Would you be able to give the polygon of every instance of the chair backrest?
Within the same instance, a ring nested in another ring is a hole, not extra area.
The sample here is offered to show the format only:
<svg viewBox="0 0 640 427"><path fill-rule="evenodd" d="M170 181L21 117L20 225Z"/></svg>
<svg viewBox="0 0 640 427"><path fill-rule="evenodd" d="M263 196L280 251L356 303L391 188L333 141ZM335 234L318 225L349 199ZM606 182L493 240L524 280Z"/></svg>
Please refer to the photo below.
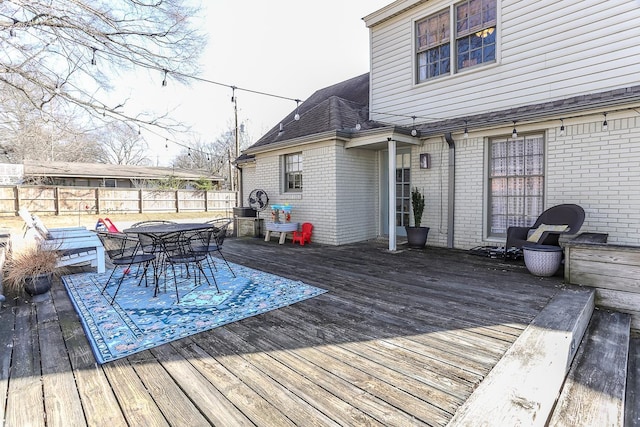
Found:
<svg viewBox="0 0 640 427"><path fill-rule="evenodd" d="M35 228L41 236L45 239L46 239L50 238L50 234L48 229L37 215L32 215L33 225L34 223Z"/></svg>
<svg viewBox="0 0 640 427"><path fill-rule="evenodd" d="M233 219L229 218L216 218L218 219L211 220L206 222L206 223L211 224L216 227L220 228L224 225L226 225L226 232L228 236L229 234L229 230L228 228L231 223L233 223Z"/></svg>
<svg viewBox="0 0 640 427"><path fill-rule="evenodd" d="M33 221L32 215L28 209L23 207L24 208L20 208L18 212L20 217L22 218L25 223L26 227L31 228L33 228L35 225Z"/></svg>
<svg viewBox="0 0 640 427"><path fill-rule="evenodd" d="M570 227L564 232L570 234L576 234L583 224L585 217L584 209L578 205L574 204L560 204L552 207L544 211L538 218L532 228L538 228L541 224L554 225L567 225Z"/></svg>
<svg viewBox="0 0 640 427"><path fill-rule="evenodd" d="M138 240L124 233L98 232L97 234L104 247L106 253L112 261L113 260L132 256L136 254L139 244Z"/></svg>
<svg viewBox="0 0 640 427"><path fill-rule="evenodd" d="M313 225L310 223L306 222L302 224L301 229L302 233L311 235L313 229Z"/></svg>
<svg viewBox="0 0 640 427"><path fill-rule="evenodd" d="M220 247L223 245L225 238L227 234L228 227L231 221L228 222L218 227L217 226L217 230L213 235L214 239L217 246Z"/></svg>

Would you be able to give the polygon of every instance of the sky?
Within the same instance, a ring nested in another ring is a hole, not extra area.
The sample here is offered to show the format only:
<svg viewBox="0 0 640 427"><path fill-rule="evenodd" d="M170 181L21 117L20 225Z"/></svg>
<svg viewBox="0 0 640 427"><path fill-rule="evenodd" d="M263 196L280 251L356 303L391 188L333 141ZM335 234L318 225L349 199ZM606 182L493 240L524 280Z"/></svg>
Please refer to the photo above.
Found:
<svg viewBox="0 0 640 427"><path fill-rule="evenodd" d="M208 38L208 44L201 58L201 77L218 83L303 101L317 90L370 71L369 32L362 18L392 2L392 0L327 0L320 2L304 2L297 0L202 0L203 14L199 19ZM141 130L150 147L152 160L158 165L168 165L170 161L182 148L172 141L187 145L196 138L204 142L212 141L234 126L232 91L229 87L193 81L190 86L184 86L168 77L167 86L162 86L163 74L159 73L121 82L117 91L128 98L126 107L129 112L154 111L190 125L194 135L160 136ZM244 124L252 143L297 107L294 101L237 90L238 120Z"/></svg>

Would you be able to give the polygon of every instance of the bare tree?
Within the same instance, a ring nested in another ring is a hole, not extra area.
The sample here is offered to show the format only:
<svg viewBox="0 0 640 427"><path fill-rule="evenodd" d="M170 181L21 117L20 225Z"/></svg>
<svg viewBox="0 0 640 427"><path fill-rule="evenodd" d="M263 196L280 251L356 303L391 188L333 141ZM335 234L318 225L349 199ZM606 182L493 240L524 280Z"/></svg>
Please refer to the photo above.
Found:
<svg viewBox="0 0 640 427"><path fill-rule="evenodd" d="M189 144L189 147L184 148L179 155L174 158L173 162L174 166L186 169L196 169L205 170L212 174L226 178L227 185L230 186L235 174L234 171L235 166L232 164L235 160L235 125L229 124L228 130L220 134L213 142L205 143L201 141L195 141ZM241 124L238 129L239 145L240 150L249 146L249 136L245 129L245 125Z"/></svg>
<svg viewBox="0 0 640 427"><path fill-rule="evenodd" d="M13 163L20 163L26 160L71 161L94 161L99 148L94 138L89 138L86 132L78 122L78 118L76 114L68 112L59 112L54 109L47 115L43 116L40 110L35 109L22 96L12 97L6 92L0 92L0 104L4 110L4 114L0 114L0 152L3 156L2 161L7 161ZM58 102L54 100L49 106L53 107Z"/></svg>
<svg viewBox="0 0 640 427"><path fill-rule="evenodd" d="M135 69L143 69L161 76L165 81L169 78L186 83L186 76L197 73L198 58L204 45L204 36L192 27L192 18L198 15L198 9L188 0L2 0L0 5L0 91L21 99L49 120L58 121L62 114L55 114L49 106L55 101L59 112L80 108L85 114L84 127L96 128L94 119L108 121L116 119L132 123L154 125L169 129L180 124L171 122L167 117L155 117L142 114L133 116L125 114L121 108L127 100L109 100L108 96L113 78L124 72ZM3 104L0 108L0 123L11 121L11 107Z"/></svg>
<svg viewBox="0 0 640 427"><path fill-rule="evenodd" d="M115 121L104 126L93 133L100 147L100 152L97 157L97 160L104 163L127 165L152 165L151 161L147 156L149 148L147 144L141 137L138 131L123 122Z"/></svg>

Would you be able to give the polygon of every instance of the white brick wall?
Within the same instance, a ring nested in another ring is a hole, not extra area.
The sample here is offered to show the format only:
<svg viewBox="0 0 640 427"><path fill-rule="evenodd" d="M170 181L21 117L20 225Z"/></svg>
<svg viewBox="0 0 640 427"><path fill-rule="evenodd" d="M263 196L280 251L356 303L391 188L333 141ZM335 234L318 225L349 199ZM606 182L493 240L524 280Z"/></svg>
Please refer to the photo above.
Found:
<svg viewBox="0 0 640 427"><path fill-rule="evenodd" d="M546 174L545 207L563 203L577 203L586 210L586 220L581 231L608 233L610 243L640 245L640 118L633 110L608 114L609 131L601 131L602 116L597 114L583 118L565 119L566 136L559 137L559 121L517 126L520 132L543 132L546 136ZM302 193L285 193L281 191L281 156L298 150L281 151L258 155L256 167L244 168L243 187L246 196L254 188L261 188L268 192L272 204L288 203L294 206L292 219L297 222L310 222L314 224L314 242L338 245L375 238L381 233L380 213L387 201L380 202L380 157L378 151L362 149L345 149L339 142L326 142L302 147L304 169ZM473 134L466 140L455 134L456 155L454 247L465 249L480 245L501 244L500 240L483 240L486 212L486 170L485 146L489 137L511 133L511 127ZM430 228L428 245L445 247L447 243L448 176L449 148L443 138L434 138L412 149L412 185L421 189L427 199L422 224ZM419 153L430 153L431 169L419 169ZM269 221L268 210L263 215Z"/></svg>
<svg viewBox="0 0 640 427"><path fill-rule="evenodd" d="M286 193L281 190L281 156L301 150L283 150L257 155L256 167L245 168L243 187L246 194L256 187L264 189L269 196L270 204L283 204L288 203L293 206L292 221L299 222L310 222L314 225L313 242L337 245L360 241L377 237L379 233L379 184L378 155L374 150L351 149L346 150L340 142L325 142L302 147L303 161L303 193ZM268 209L263 216L267 221L271 220Z"/></svg>
<svg viewBox="0 0 640 427"><path fill-rule="evenodd" d="M545 207L566 203L576 203L585 209L586 219L581 231L609 233L609 243L640 245L640 117L631 110L607 115L609 130L602 132L602 115L596 115L564 121L566 132L564 137L559 136L559 121L526 125L518 128L524 132L543 132L546 136L546 170ZM490 136L474 135L464 141L459 134L456 140L456 170L454 247L464 249L485 245L499 245L503 240L484 240L483 236L485 228L487 167L485 155L485 144ZM447 142L432 139L412 152L413 185L425 190L426 206L423 225L431 227L428 240L428 245L445 246L447 242L448 148ZM418 163L419 153L431 153L432 168L420 171ZM492 135L509 134L511 127L492 131Z"/></svg>
<svg viewBox="0 0 640 427"><path fill-rule="evenodd" d="M586 217L582 231L609 233L609 243L640 245L640 116L633 110L608 115L608 132L602 132L602 116L591 117L590 120L567 125L565 120L566 136L560 137L554 129L549 131L548 137L547 192L547 207L562 203L577 203L585 209Z"/></svg>

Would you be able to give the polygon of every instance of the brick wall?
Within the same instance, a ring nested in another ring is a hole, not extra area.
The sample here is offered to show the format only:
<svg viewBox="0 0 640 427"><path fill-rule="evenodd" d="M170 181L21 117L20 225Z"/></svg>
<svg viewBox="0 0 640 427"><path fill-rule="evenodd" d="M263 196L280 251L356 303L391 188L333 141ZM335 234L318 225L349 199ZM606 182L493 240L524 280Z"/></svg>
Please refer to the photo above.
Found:
<svg viewBox="0 0 640 427"><path fill-rule="evenodd" d="M609 233L609 243L640 245L640 197L637 190L640 186L640 117L632 111L608 114L608 131L602 132L602 115L596 115L564 121L566 131L564 136L559 136L559 121L517 126L520 132L544 132L546 140L546 169L545 204L546 208L563 203L576 203L585 209L586 219L581 231ZM464 249L482 245L503 245L504 239L483 239L486 211L486 171L485 144L489 137L510 133L510 128L494 130L491 135L473 134L465 140L459 135L456 139L456 170L454 247ZM447 246L448 144L443 140L433 139L425 142L423 146L414 148L412 154L412 184L426 191L426 206L422 224L431 228L428 240L428 245ZM433 167L426 170L419 170L419 153L430 153Z"/></svg>

